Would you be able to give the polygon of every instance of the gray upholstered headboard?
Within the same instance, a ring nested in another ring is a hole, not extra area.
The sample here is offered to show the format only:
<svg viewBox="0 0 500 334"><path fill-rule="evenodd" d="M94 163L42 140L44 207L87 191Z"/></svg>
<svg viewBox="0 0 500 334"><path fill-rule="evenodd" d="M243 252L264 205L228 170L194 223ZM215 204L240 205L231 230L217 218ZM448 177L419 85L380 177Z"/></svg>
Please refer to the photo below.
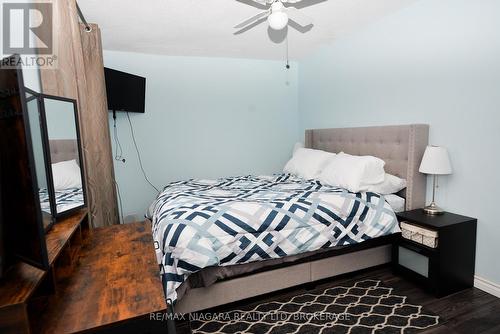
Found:
<svg viewBox="0 0 500 334"><path fill-rule="evenodd" d="M50 147L51 163L55 163L75 159L80 166L79 158L79 154L77 140L65 139L58 139L56 140L50 140Z"/></svg>
<svg viewBox="0 0 500 334"><path fill-rule="evenodd" d="M419 173L418 169L425 149L428 144L429 126L422 124L414 124L412 125L386 126L351 128L321 129L306 130L305 137L305 147L337 153L342 151L349 154L358 155L371 155L383 159L386 163L385 168L386 172L406 179L408 184L407 189L401 195L406 198L406 209L409 210L425 206L426 178L424 174Z"/></svg>

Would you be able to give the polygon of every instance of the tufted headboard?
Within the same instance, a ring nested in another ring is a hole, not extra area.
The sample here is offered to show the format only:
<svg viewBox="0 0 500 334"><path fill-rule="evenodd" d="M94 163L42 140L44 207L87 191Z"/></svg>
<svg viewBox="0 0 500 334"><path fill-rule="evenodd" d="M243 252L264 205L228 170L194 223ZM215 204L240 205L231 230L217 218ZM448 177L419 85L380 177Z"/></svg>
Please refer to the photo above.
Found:
<svg viewBox="0 0 500 334"><path fill-rule="evenodd" d="M386 163L385 168L386 172L407 179L407 188L400 195L406 198L406 210L424 207L426 191L426 177L418 171L423 154L428 143L429 126L422 124L414 124L412 125L384 126L351 128L321 129L305 130L305 147L336 153L343 152L355 155L371 155L383 159Z"/></svg>
<svg viewBox="0 0 500 334"><path fill-rule="evenodd" d="M54 140L50 140L49 142L51 159L51 163L56 163L64 161L71 160L75 159L80 166L79 158L79 154L77 140L67 139L56 139Z"/></svg>

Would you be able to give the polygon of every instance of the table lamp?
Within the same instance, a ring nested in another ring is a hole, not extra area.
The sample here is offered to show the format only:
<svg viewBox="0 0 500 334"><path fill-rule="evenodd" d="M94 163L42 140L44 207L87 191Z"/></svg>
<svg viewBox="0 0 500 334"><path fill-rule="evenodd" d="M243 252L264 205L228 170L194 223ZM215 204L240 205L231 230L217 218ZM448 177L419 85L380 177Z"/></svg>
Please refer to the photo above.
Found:
<svg viewBox="0 0 500 334"><path fill-rule="evenodd" d="M447 175L452 174L452 169L450 160L448 154L447 149L443 147L437 146L428 146L425 151L419 170L422 173L426 174L433 175L433 190L432 201L430 205L424 208L424 212L429 215L438 215L444 212L440 207L436 205L435 201L436 183L438 175Z"/></svg>

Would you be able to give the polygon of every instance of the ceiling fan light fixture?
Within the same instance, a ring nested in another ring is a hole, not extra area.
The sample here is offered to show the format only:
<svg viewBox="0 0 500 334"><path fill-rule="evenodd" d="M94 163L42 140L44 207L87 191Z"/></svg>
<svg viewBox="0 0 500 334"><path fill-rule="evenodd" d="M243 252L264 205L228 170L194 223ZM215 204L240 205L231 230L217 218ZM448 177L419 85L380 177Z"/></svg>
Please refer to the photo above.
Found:
<svg viewBox="0 0 500 334"><path fill-rule="evenodd" d="M312 25L313 23L312 19L303 14L295 7L291 6L285 7L283 3L292 4L302 0L252 0L262 5L267 4L271 6L263 11L245 20L234 27L236 29L242 29L237 33L241 33L243 29L247 30L254 26L263 22L266 17L270 28L274 30L284 30L288 25L290 19L292 21L300 27L307 27ZM238 0L242 2L246 2L251 0ZM327 0L319 0L323 2Z"/></svg>
<svg viewBox="0 0 500 334"><path fill-rule="evenodd" d="M272 29L277 30L281 30L285 28L288 24L288 18L287 14L281 11L277 11L268 16L268 21L269 25Z"/></svg>

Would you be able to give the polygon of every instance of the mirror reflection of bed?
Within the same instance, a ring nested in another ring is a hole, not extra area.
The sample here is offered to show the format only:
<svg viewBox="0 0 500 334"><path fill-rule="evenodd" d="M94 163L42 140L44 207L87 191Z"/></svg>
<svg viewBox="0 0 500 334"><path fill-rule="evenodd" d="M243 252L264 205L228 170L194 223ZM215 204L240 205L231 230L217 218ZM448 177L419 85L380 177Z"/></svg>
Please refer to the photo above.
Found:
<svg viewBox="0 0 500 334"><path fill-rule="evenodd" d="M75 107L72 102L44 97L43 100L45 112L50 153L53 184L55 194L56 214L61 214L70 210L84 205L84 197L82 183L81 165L78 147L77 126L75 115ZM46 212L50 212L50 207L49 196L47 188L41 188L40 191L42 210Z"/></svg>
<svg viewBox="0 0 500 334"><path fill-rule="evenodd" d="M82 183L80 166L80 162L78 157L77 140L61 139L59 140L49 140L55 195L56 205L58 214L83 205L84 204ZM50 207L46 209L50 212Z"/></svg>

